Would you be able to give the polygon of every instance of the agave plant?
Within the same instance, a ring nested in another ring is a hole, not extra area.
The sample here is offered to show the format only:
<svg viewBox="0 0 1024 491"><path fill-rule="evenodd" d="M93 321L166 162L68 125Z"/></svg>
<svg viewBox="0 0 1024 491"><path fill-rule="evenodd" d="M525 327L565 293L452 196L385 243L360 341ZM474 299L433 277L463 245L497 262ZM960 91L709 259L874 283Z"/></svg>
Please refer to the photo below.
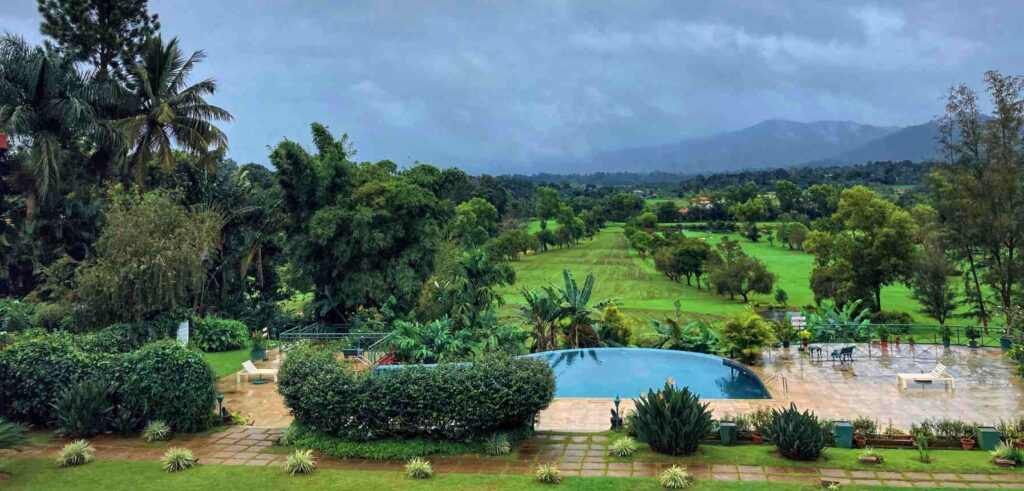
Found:
<svg viewBox="0 0 1024 491"><path fill-rule="evenodd" d="M809 411L800 412L792 402L789 408L781 411L773 409L773 419L770 429L769 437L775 443L780 454L789 459L803 461L813 461L819 458L831 436L829 426Z"/></svg>
<svg viewBox="0 0 1024 491"><path fill-rule="evenodd" d="M657 392L650 390L646 396L639 399L634 399L636 416L634 426L638 439L647 442L653 451L670 455L686 455L696 451L702 438L712 429L712 418L708 403L702 403L699 397L686 387L679 389L672 384L666 383L663 389Z"/></svg>

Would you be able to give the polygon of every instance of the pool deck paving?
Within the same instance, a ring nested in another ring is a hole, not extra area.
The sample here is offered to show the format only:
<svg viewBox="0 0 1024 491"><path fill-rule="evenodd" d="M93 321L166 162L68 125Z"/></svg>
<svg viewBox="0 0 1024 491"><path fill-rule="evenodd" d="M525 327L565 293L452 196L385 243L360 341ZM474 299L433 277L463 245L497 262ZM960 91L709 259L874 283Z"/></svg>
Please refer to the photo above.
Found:
<svg viewBox="0 0 1024 491"><path fill-rule="evenodd" d="M540 433L534 438L517 444L513 455L502 457L491 457L479 455L435 456L429 458L436 472L442 473L491 474L531 474L539 463L555 463L563 476L592 476L652 478L673 464L664 462L629 461L608 456L609 437L601 435L565 435ZM966 474L848 470L814 466L778 467L739 464L688 465L688 470L698 480L737 481L765 481L807 484L819 484L826 481L848 484L893 487L953 487L979 489L1024 489L1024 472L1018 471ZM285 456L275 444L284 429L277 428L233 427L224 431L209 435L175 438L163 444L145 444L141 440L105 436L92 439L98 460L158 461L168 446L191 448L201 464L239 465L281 467L283 472ZM403 462L356 459L341 459L319 455L317 468L401 472ZM20 452L0 451L0 458L23 458L50 459L55 457L63 442L56 441L29 446Z"/></svg>
<svg viewBox="0 0 1024 491"><path fill-rule="evenodd" d="M907 430L912 423L927 419L952 418L994 425L1000 420L1024 415L1024 394L1019 377L1014 374L1015 364L1005 359L1000 349L919 345L914 347L891 345L884 352L877 346L859 344L856 349L853 363L835 363L829 355L838 345L811 345L822 348L822 359L812 358L795 347L766 351L761 363L750 368L763 380L775 380L768 386L772 399L706 399L717 418L750 412L759 407L782 407L794 402L800 410L809 409L824 419L852 419L862 416L873 418L883 427L889 424ZM540 416L537 428L541 430L598 432L608 430L612 398L557 398ZM945 364L956 381L956 390L947 390L942 383L923 384L911 383L905 391L896 384L896 373L928 373L940 362ZM632 398L640 394L621 394L623 413L633 408ZM686 380L675 380L681 386Z"/></svg>

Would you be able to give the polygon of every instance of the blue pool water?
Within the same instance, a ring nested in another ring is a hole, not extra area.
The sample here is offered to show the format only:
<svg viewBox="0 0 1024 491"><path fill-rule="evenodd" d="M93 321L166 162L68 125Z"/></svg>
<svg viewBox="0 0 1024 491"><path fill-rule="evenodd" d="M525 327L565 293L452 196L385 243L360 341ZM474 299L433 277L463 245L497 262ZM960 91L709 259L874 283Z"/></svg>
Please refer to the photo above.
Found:
<svg viewBox="0 0 1024 491"><path fill-rule="evenodd" d="M658 390L670 376L679 387L686 386L703 398L718 399L765 399L771 397L761 380L747 368L717 356L688 352L653 349L627 348L594 348L545 352L525 355L547 361L551 365L556 377L556 397L595 398L635 398L652 388Z"/></svg>

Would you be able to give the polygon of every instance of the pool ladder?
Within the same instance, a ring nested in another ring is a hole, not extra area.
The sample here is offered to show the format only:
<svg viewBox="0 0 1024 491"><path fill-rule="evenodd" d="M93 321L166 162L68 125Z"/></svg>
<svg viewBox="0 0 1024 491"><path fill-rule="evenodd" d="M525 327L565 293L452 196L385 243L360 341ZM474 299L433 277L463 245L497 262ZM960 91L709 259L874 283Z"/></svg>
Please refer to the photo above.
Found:
<svg viewBox="0 0 1024 491"><path fill-rule="evenodd" d="M773 375L764 381L765 387L773 383L781 381L781 383L784 393L788 393L788 381L784 375L780 372Z"/></svg>

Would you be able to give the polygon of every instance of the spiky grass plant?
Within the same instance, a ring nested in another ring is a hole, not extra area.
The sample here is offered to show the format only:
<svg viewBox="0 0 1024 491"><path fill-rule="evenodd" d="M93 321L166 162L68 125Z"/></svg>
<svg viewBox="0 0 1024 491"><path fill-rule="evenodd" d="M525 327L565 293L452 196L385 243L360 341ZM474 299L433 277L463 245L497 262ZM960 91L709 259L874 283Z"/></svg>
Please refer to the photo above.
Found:
<svg viewBox="0 0 1024 491"><path fill-rule="evenodd" d="M507 435L500 433L495 433L488 437L485 442L485 451L487 455L493 456L506 455L511 452L511 444Z"/></svg>
<svg viewBox="0 0 1024 491"><path fill-rule="evenodd" d="M414 457L405 463L405 476L411 479L426 479L433 476L433 471L432 466L429 461L419 457Z"/></svg>
<svg viewBox="0 0 1024 491"><path fill-rule="evenodd" d="M556 465L552 464L538 464L535 471L535 477L538 482L546 484L557 484L561 482L561 475Z"/></svg>
<svg viewBox="0 0 1024 491"><path fill-rule="evenodd" d="M65 445L60 451L56 460L56 464L60 467L66 467L83 465L89 463L94 459L95 449L87 440L81 439Z"/></svg>
<svg viewBox="0 0 1024 491"><path fill-rule="evenodd" d="M27 429L25 426L12 422L0 417L0 449L13 449L28 442Z"/></svg>
<svg viewBox="0 0 1024 491"><path fill-rule="evenodd" d="M278 439L278 445L285 446L291 446L299 435L298 427L294 426L288 426L282 433Z"/></svg>
<svg viewBox="0 0 1024 491"><path fill-rule="evenodd" d="M690 487L694 481L694 477L687 471L686 467L674 465L661 473L659 477L659 482L662 487L670 489L685 489Z"/></svg>
<svg viewBox="0 0 1024 491"><path fill-rule="evenodd" d="M154 420L147 423L143 430L142 437L145 441L150 443L154 442L167 440L171 434L171 429L163 420Z"/></svg>
<svg viewBox="0 0 1024 491"><path fill-rule="evenodd" d="M168 472L177 472L193 468L198 465L198 461L191 450L186 448L180 448L172 447L165 452L161 460L163 469Z"/></svg>
<svg viewBox="0 0 1024 491"><path fill-rule="evenodd" d="M827 424L821 421L810 411L799 412L794 403L789 408L781 411L773 408L773 419L770 432L770 439L775 443L780 454L789 459L801 461L815 461L820 457L827 443L831 438L831 433Z"/></svg>
<svg viewBox="0 0 1024 491"><path fill-rule="evenodd" d="M609 454L618 457L630 457L634 455L638 448L637 442L633 439L627 436L616 440L609 446Z"/></svg>
<svg viewBox="0 0 1024 491"><path fill-rule="evenodd" d="M312 473L316 465L316 461L311 450L307 449L304 450L300 449L293 452L286 457L286 470L292 475L303 475Z"/></svg>
<svg viewBox="0 0 1024 491"><path fill-rule="evenodd" d="M712 427L712 416L707 403L702 403L697 395L685 387L679 389L673 384L667 382L661 391L649 390L647 395L635 400L636 416L634 427L638 439L647 443L656 452L671 455L686 455L696 451L702 439L708 434Z"/></svg>

